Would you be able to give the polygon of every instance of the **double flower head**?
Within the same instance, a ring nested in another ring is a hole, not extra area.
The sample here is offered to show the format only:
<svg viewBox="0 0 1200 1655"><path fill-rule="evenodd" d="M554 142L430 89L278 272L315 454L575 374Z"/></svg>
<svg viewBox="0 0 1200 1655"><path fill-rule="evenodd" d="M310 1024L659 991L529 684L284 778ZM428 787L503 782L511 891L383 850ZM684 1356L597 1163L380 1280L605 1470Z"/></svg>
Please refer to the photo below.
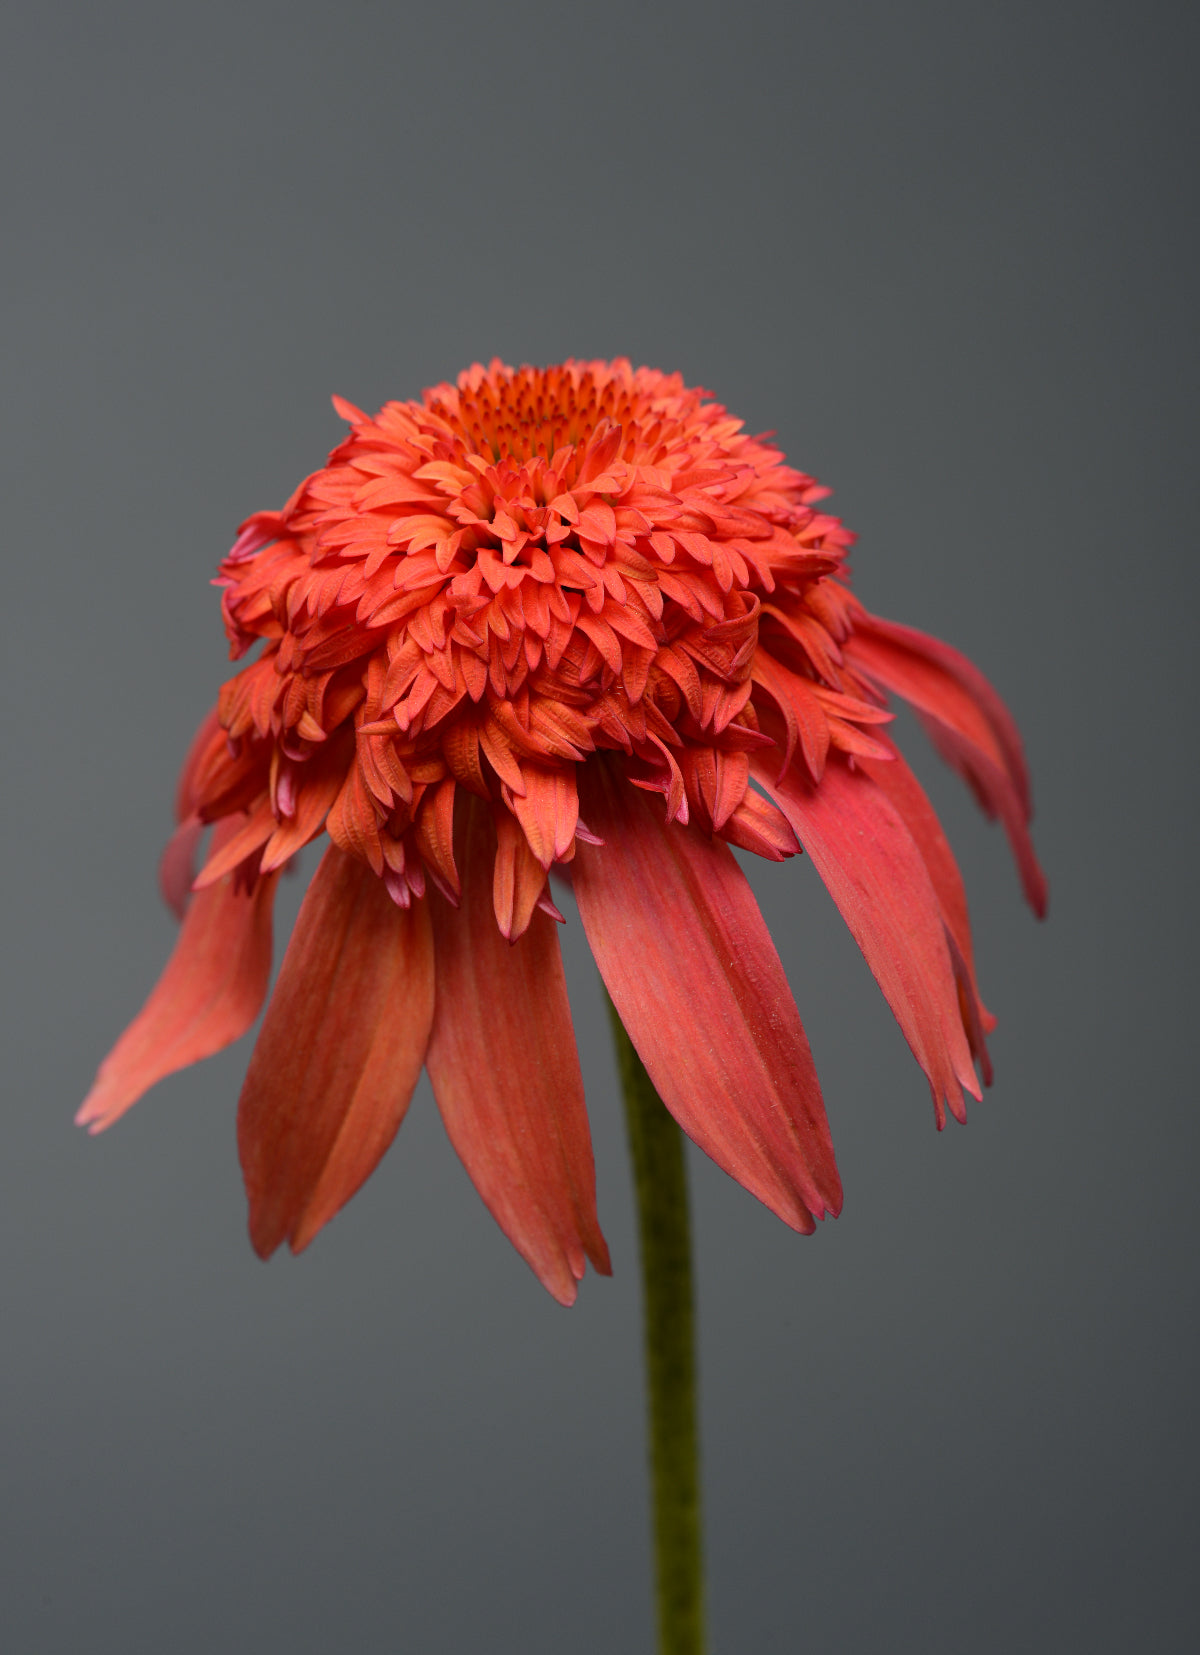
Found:
<svg viewBox="0 0 1200 1655"><path fill-rule="evenodd" d="M657 1091L688 1136L797 1231L840 1209L841 1187L810 1047L771 939L731 846L778 861L805 850L834 897L930 1083L938 1125L990 1076L985 1038L993 1022L978 996L963 882L931 805L888 734L891 693L911 703L941 752L1006 828L1030 903L1041 912L1045 887L1028 838L1030 799L1019 734L983 675L948 645L868 614L848 588L848 531L818 507L827 492L682 379L617 360L515 371L496 361L370 417L338 400L350 434L282 509L252 516L219 571L223 613L234 659L259 651L224 687L186 757L162 885L183 920L175 950L149 1001L102 1065L78 1119L99 1131L161 1078L226 1046L255 1022L269 988L273 899L280 870L319 834L329 841L300 910L246 1076L237 1125L255 1249L303 1248L364 1182L394 1138L425 1066L450 1138L488 1208L547 1289L568 1304L588 1263L607 1273L584 1096L558 944L552 875L569 884L602 978Z"/></svg>

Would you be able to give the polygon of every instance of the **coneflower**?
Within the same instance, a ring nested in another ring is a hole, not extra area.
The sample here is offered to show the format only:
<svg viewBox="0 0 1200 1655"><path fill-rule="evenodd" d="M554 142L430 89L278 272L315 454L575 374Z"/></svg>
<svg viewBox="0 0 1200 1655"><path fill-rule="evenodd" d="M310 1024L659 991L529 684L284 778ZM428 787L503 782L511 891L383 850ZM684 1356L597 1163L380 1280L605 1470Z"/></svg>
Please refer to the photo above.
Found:
<svg viewBox="0 0 1200 1655"><path fill-rule="evenodd" d="M920 633L869 616L847 587L848 531L818 507L826 491L682 379L617 360L513 371L496 360L371 417L337 399L351 434L278 512L258 513L245 524L217 579L234 659L261 643L257 658L227 682L190 750L179 789L180 826L163 860L164 890L185 917L175 952L146 1006L106 1060L78 1119L99 1131L159 1078L234 1041L257 1016L268 986L272 903L278 870L319 833L330 841L302 907L246 1078L238 1126L255 1248L304 1247L366 1179L397 1132L424 1064L455 1149L500 1225L554 1296L571 1303L586 1262L610 1270L596 1215L591 1145L557 938L550 874L570 880L589 942L619 1016L667 1109L709 1156L798 1231L841 1206L840 1185L811 1052L772 942L730 845L779 861L805 848L842 911L931 1085L938 1124L990 1075L962 881L927 798L887 734L889 690L912 702L942 752L1009 831L1030 901L1041 911L1045 888L1027 836L1030 800L1019 735L994 690L960 654ZM207 860L194 882L191 860L205 825L216 825Z"/></svg>

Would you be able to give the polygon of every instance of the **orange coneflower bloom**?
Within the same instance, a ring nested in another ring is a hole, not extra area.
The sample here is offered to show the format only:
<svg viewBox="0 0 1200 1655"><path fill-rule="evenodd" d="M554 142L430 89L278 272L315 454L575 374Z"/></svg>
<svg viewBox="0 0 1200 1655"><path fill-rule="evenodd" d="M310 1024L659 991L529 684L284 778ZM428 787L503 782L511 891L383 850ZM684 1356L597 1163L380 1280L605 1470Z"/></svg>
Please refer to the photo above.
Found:
<svg viewBox="0 0 1200 1655"><path fill-rule="evenodd" d="M611 1268L596 1214L592 1150L547 876L567 876L603 980L660 1096L691 1139L797 1231L841 1207L841 1188L810 1048L769 934L730 846L780 861L805 848L842 911L930 1084L939 1125L990 1077L963 884L929 801L886 733L888 691L911 702L943 754L1008 830L1029 900L1041 912L1045 887L1028 838L1029 794L1019 735L981 674L946 644L868 614L847 587L848 531L817 505L827 492L682 379L618 360L514 371L497 360L370 417L338 399L351 433L281 510L250 517L220 571L224 618L235 659L262 642L261 654L225 684L185 763L163 888L184 919L173 956L147 1004L104 1063L78 1118L96 1131L110 1125L154 1082L234 1041L256 1019L269 983L272 901L280 869L319 833L331 840L302 906L244 1083L238 1129L255 1249L303 1248L368 1177L399 1128L424 1065L454 1147L498 1222L550 1292L569 1303L586 1266ZM192 858L205 825L215 825L207 860L193 881Z"/></svg>

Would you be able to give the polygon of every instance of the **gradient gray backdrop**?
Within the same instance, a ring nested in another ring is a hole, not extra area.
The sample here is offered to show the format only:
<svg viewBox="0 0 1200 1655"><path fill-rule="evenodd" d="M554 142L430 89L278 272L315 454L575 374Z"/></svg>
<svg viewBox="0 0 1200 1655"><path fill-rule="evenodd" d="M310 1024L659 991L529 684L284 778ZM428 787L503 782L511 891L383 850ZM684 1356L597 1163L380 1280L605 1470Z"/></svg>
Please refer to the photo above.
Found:
<svg viewBox="0 0 1200 1655"><path fill-rule="evenodd" d="M700 382L835 489L835 506L860 533L855 584L870 607L953 640L994 677L1027 734L1052 906L1044 928L1024 911L1002 841L908 731L969 878L985 994L998 1014L997 1082L966 1128L935 1135L925 1081L806 861L752 871L816 1050L848 1195L841 1220L800 1241L701 1157L693 1156L712 1617L716 1652L1189 1651L1196 1647L1193 808L1192 666L1195 612L1194 37L1182 6L1091 3L508 5L26 4L11 9L0 42L4 163L5 1086L0 1208L0 1643L41 1652L645 1652L650 1649L636 1260L624 1149L597 983L573 915L565 944L615 1274L558 1310L496 1230L447 1146L426 1086L381 1172L303 1259L259 1263L246 1242L233 1116L249 1043L164 1084L112 1133L92 1142L69 1124L99 1059L144 998L173 937L153 884L178 760L227 667L210 576L242 516L279 503L339 438L331 391L372 409L498 353L513 362L623 353Z"/></svg>

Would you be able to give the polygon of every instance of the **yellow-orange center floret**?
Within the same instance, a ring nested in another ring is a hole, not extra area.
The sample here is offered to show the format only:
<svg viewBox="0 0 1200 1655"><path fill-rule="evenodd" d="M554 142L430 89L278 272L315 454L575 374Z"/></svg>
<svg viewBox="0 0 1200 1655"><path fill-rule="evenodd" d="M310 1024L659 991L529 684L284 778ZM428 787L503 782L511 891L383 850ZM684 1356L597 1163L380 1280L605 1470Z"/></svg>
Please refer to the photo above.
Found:
<svg viewBox="0 0 1200 1655"><path fill-rule="evenodd" d="M260 854L263 871L279 866L324 826L340 848L367 861L402 905L424 893L426 873L452 898L457 892L451 829L457 788L488 800L497 826L496 912L506 935L524 930L552 863L570 861L579 831L575 768L600 748L625 753L630 781L663 793L668 814L770 857L796 848L782 820L748 784L750 751L774 741L819 779L829 748L878 753L867 727L887 716L843 661L840 645L853 624L856 604L838 578L851 535L815 505L826 491L683 380L618 360L514 371L497 362L427 391L421 402L388 403L374 419L340 402L352 432L282 510L252 517L220 572L224 614L235 658L263 639L262 655L223 687L215 726L199 741L185 777L186 808L209 820L244 810L247 821L204 870L203 883Z"/></svg>

